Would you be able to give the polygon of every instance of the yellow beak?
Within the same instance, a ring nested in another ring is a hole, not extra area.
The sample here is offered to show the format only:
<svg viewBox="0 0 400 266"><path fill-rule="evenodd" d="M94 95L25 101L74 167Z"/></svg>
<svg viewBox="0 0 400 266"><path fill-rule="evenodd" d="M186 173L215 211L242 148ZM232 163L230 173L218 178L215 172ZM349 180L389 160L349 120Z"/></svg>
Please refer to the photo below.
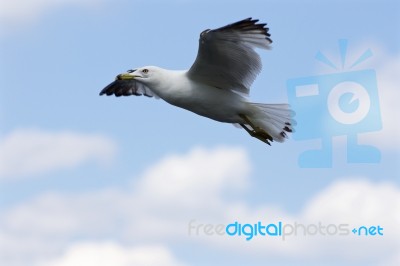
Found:
<svg viewBox="0 0 400 266"><path fill-rule="evenodd" d="M129 73L124 73L120 74L116 76L116 80L131 80L135 78L135 76Z"/></svg>

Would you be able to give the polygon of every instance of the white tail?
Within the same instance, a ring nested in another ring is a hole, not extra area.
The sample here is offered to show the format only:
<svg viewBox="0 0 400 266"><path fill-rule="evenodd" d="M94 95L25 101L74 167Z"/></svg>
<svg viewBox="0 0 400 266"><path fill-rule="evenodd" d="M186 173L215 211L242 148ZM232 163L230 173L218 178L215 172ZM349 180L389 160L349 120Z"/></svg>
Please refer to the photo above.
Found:
<svg viewBox="0 0 400 266"><path fill-rule="evenodd" d="M256 109L256 112L248 116L250 121L256 126L259 127L269 134L273 139L274 141L283 142L287 137L287 133L290 133L294 131L293 126L297 123L293 120L294 112L290 108L289 104L270 104L252 103L248 103L257 108L252 108L253 110Z"/></svg>

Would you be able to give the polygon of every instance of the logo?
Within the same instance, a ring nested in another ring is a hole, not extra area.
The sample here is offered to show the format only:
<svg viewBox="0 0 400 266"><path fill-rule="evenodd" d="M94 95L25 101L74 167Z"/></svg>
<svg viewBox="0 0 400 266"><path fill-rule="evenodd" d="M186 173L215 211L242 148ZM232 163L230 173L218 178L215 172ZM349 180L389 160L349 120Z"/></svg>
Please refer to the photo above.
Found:
<svg viewBox="0 0 400 266"><path fill-rule="evenodd" d="M264 238L277 238L283 241L295 237L310 237L317 236L330 237L337 236L341 237L346 236L369 237L378 237L384 235L382 226L378 225L367 226L365 225L353 227L346 223L335 224L333 223L325 224L321 222L307 224L295 222L291 223L287 223L280 221L272 223L267 223L264 221L258 221L255 223L240 223L239 221L235 221L226 225L222 224L200 223L193 219L188 222L188 236L198 236L202 235L207 236L218 236L239 237L249 241L257 237Z"/></svg>
<svg viewBox="0 0 400 266"><path fill-rule="evenodd" d="M314 76L310 76L291 79L287 81L287 86L289 102L296 114L297 128L293 135L294 140L306 140L321 139L321 148L317 150L309 150L300 154L298 161L301 168L325 168L332 167L332 137L337 136L347 136L347 163L380 163L380 151L375 147L368 145L359 145L356 134L377 131L382 128L380 113L378 91L375 71L371 69L353 71L352 69L372 56L372 51L368 49L353 63L348 67L346 62L347 40L339 40L339 47L341 58L341 70L324 55L320 51L316 55L316 59L334 69L336 73Z"/></svg>

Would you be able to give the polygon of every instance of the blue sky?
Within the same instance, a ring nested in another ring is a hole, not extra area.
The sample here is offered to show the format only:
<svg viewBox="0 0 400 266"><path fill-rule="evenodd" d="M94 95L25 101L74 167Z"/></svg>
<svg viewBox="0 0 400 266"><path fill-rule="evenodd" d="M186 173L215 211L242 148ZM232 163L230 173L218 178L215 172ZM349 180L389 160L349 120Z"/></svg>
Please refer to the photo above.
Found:
<svg viewBox="0 0 400 266"><path fill-rule="evenodd" d="M317 265L322 264L363 265L367 263L396 264L400 259L399 231L400 211L399 126L396 122L399 111L397 102L400 64L399 3L395 1L224 1L109 1L105 0L63 1L38 0L29 2L0 0L0 65L0 211L1 265L26 265L27 261L43 265L75 265L87 258L95 264L93 254L103 254L112 260L117 256L121 266L144 260L159 266L156 256L166 265L240 265L247 261L257 266L267 263ZM333 138L333 166L329 168L300 168L297 157L304 151L318 147L320 139L299 141L292 138L283 144L275 143L270 147L228 124L221 124L169 105L161 100L138 97L121 98L98 96L99 91L118 74L134 67L154 65L172 69L189 68L197 53L199 33L204 29L219 27L250 16L268 24L273 42L272 51L259 51L264 68L253 85L250 97L254 102L288 102L286 81L294 78L348 72L348 68L333 70L314 59L319 50L335 63L340 65L339 38L348 40L347 60L352 63L368 48L374 55L351 70L373 69L376 73L382 130L358 135L359 142L377 147L382 155L380 163L353 164L346 161L346 134ZM258 220L311 223L382 224L387 233L380 238L294 238L285 242L263 239L247 242L240 238L200 236L188 236L188 223L192 218L198 223L228 223L234 220L254 222ZM54 245L48 246L49 239L54 239Z"/></svg>

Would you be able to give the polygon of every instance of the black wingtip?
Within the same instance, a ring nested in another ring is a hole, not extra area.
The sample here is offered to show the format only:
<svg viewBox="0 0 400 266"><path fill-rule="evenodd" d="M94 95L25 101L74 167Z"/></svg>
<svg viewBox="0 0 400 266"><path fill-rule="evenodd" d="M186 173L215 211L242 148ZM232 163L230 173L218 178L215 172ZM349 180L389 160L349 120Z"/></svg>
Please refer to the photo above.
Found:
<svg viewBox="0 0 400 266"><path fill-rule="evenodd" d="M126 80L122 79L115 79L115 80L102 89L99 94L100 96L104 95L111 96L113 95L117 97L126 96L141 96L143 95L149 97L157 97L151 90L146 87L142 84L133 79Z"/></svg>
<svg viewBox="0 0 400 266"><path fill-rule="evenodd" d="M269 32L269 28L267 27L267 23L258 23L260 19L253 19L252 17L248 17L248 18L235 22L220 28L216 29L216 31L230 29L238 29L251 31L254 30L260 30L264 35L266 40L271 43L273 42L271 38L270 39L271 34ZM207 30L207 32L203 32L202 35L203 35L208 32Z"/></svg>
<svg viewBox="0 0 400 266"><path fill-rule="evenodd" d="M124 95L129 88L129 86L127 86L129 82L127 82L123 80L116 79L101 90L99 94L100 96L105 95L109 96L114 95L117 97Z"/></svg>

